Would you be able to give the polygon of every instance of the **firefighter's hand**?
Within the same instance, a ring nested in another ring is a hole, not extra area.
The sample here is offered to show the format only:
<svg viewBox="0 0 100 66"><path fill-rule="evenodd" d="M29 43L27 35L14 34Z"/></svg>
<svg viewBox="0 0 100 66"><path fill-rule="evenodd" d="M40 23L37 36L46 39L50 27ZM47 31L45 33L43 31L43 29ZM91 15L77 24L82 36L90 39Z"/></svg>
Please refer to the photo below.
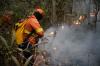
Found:
<svg viewBox="0 0 100 66"><path fill-rule="evenodd" d="M33 45L36 43L36 39L35 38L31 36L30 38L29 36L29 43Z"/></svg>

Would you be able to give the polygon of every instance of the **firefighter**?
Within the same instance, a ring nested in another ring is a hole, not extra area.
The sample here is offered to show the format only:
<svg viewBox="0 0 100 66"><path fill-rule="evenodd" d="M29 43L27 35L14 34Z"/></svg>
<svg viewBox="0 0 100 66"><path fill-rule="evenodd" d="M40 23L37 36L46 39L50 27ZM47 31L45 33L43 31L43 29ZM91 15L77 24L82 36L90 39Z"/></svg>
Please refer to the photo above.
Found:
<svg viewBox="0 0 100 66"><path fill-rule="evenodd" d="M24 31L24 35L23 33L24 37L24 40L22 44L18 45L18 47L24 50L24 49L28 48L30 52L29 53L27 52L23 52L25 57L26 58L30 57L32 54L33 53L35 52L32 50L34 45L38 42L39 38L43 37L44 35L44 31L39 22L44 16L45 15L44 11L40 8L36 8L33 14L32 15L27 17L28 21L27 19L28 22L25 24L24 29L25 27Z"/></svg>
<svg viewBox="0 0 100 66"><path fill-rule="evenodd" d="M25 26L24 29L25 27L24 32L24 40L23 44L19 45L20 48L25 49L27 45L26 46L27 42L26 44L27 41L30 45L33 45L37 43L39 38L43 37L44 33L44 31L39 22L44 16L44 11L40 8L36 8L38 9L35 9L34 13L30 16L28 16L28 21Z"/></svg>

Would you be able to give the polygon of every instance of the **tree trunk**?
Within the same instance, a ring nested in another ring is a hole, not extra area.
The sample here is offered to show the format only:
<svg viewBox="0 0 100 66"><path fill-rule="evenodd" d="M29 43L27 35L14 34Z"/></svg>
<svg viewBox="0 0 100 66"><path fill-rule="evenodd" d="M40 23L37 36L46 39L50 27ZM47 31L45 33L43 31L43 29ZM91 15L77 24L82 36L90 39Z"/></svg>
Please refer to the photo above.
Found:
<svg viewBox="0 0 100 66"><path fill-rule="evenodd" d="M90 20L89 25L92 30L96 30L97 17L98 13L98 8L96 3L95 0L91 0L90 13L89 12L90 16Z"/></svg>
<svg viewBox="0 0 100 66"><path fill-rule="evenodd" d="M56 19L56 1L54 0L52 0L52 23L53 21L55 25Z"/></svg>

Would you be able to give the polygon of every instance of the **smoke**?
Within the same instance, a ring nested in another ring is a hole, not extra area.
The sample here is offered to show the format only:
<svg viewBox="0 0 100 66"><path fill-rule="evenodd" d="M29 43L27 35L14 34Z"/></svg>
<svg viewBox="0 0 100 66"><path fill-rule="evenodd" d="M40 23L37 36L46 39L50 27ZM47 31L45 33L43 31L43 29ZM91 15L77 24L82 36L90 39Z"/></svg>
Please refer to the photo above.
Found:
<svg viewBox="0 0 100 66"><path fill-rule="evenodd" d="M99 57L99 53L100 53L98 50L99 50L99 45L100 47L99 42L100 38L98 36L100 35L96 35L98 34L88 30L84 30L78 27L79 28L72 27L66 26L68 25L64 25L62 26L61 26L57 28L52 27L47 30L45 36L50 41L45 45L44 49L48 51L49 52L51 56L52 66L58 66L56 65L61 66L97 66L97 58Z"/></svg>

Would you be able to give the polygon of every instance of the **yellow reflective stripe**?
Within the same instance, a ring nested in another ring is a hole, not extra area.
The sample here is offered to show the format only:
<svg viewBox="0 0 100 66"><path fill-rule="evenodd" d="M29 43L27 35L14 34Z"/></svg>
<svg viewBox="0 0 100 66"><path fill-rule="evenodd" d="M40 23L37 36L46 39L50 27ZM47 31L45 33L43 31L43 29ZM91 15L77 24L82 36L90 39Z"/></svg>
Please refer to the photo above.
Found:
<svg viewBox="0 0 100 66"><path fill-rule="evenodd" d="M15 24L16 26L20 24L18 23Z"/></svg>
<svg viewBox="0 0 100 66"><path fill-rule="evenodd" d="M36 29L37 34L38 32L42 32L44 30L41 28L37 28L39 29Z"/></svg>
<svg viewBox="0 0 100 66"><path fill-rule="evenodd" d="M17 23L14 25L19 26L20 26L24 23Z"/></svg>
<svg viewBox="0 0 100 66"><path fill-rule="evenodd" d="M31 32L25 29L24 32L25 33L30 34Z"/></svg>

